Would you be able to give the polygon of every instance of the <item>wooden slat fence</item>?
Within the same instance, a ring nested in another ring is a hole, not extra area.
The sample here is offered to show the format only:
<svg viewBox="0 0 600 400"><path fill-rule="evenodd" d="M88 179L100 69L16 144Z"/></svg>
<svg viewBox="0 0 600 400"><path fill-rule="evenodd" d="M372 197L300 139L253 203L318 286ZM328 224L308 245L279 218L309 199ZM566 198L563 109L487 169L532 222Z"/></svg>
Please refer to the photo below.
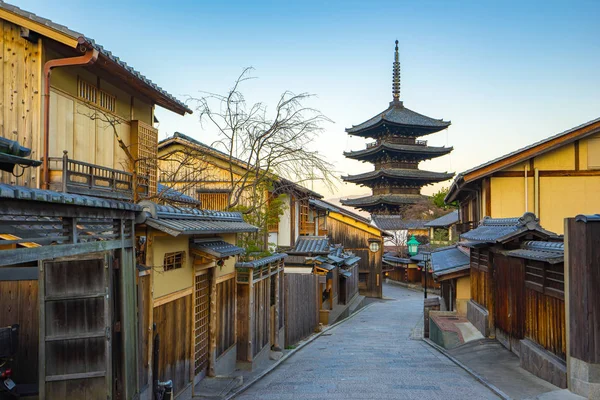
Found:
<svg viewBox="0 0 600 400"><path fill-rule="evenodd" d="M517 258L498 254L494 257L495 279L495 317L496 327L500 329L512 337L519 340L524 338L525 328L525 288L524 282L525 276L525 271L524 260Z"/></svg>
<svg viewBox="0 0 600 400"><path fill-rule="evenodd" d="M174 390L174 394L177 394L183 390L190 381L190 369L192 365L190 358L191 340L190 324L189 321L191 313L192 301L191 295L188 295L154 308L153 315L153 320L157 327L157 331L160 335L159 362L159 369L158 378L162 381L173 380Z"/></svg>
<svg viewBox="0 0 600 400"><path fill-rule="evenodd" d="M216 357L218 357L235 344L235 280L233 276L231 279L221 282L216 285L217 322L216 353Z"/></svg>
<svg viewBox="0 0 600 400"><path fill-rule="evenodd" d="M310 274L285 274L285 346L287 347L293 345L305 337L313 333L319 322L318 315L318 295L318 276Z"/></svg>

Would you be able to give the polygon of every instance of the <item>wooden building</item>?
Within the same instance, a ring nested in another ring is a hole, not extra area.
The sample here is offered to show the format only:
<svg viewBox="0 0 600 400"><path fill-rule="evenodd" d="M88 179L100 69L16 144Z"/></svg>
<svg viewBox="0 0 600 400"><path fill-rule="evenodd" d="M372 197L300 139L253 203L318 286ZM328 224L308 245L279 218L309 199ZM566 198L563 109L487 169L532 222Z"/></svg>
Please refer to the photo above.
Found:
<svg viewBox="0 0 600 400"><path fill-rule="evenodd" d="M236 303L235 256L242 253L243 249L235 246L237 233L256 231L257 228L245 223L239 213L214 211L158 205L149 201L142 201L143 212L136 221L136 242L141 243L137 261L144 267L140 272L140 313L143 317L141 347L146 360L145 369L152 365L151 352L153 324L161 339L158 377L163 381L171 379L174 384L174 394L180 398L190 398L195 392L195 386L203 377L231 373L235 368L237 356L236 317Z"/></svg>
<svg viewBox="0 0 600 400"><path fill-rule="evenodd" d="M336 206L320 199L310 199L310 205L313 211L315 224L320 234L327 236L331 243L340 244L347 251L351 252L360 258L358 265L358 285L360 294L369 297L382 297L382 273L383 241L389 234L374 226L365 218L349 211L342 207Z"/></svg>
<svg viewBox="0 0 600 400"><path fill-rule="evenodd" d="M502 297L497 296L496 284L505 267L498 267L508 262L508 256L503 253L508 250L518 249L522 242L529 240L537 240L558 239L555 234L544 229L540 226L539 221L533 213L525 213L521 218L502 218L498 219L486 217L481 222L478 227L461 235L460 245L470 248L470 274L471 298L467 305L467 317L485 337L494 337L503 334L502 329L497 333L496 318L502 307L506 306ZM507 296L507 292L502 291L499 296ZM511 290L508 286L501 290ZM513 302L514 307L518 306Z"/></svg>
<svg viewBox="0 0 600 400"><path fill-rule="evenodd" d="M461 173L455 179L446 198L446 202L458 201L460 205L460 221L458 227L460 234L474 228L485 215L494 218L508 218L528 212L533 212L540 220L542 225L548 229L559 234L564 232L563 219L582 213L595 213L600 207L600 118L599 118L545 139Z"/></svg>
<svg viewBox="0 0 600 400"><path fill-rule="evenodd" d="M136 347L138 334L133 231L135 215L140 207L124 202L9 185L0 184L0 296L3 311L0 315L0 325L20 324L19 347L15 358L13 379L17 382L39 384L39 399L80 398L101 399L135 397L142 385L138 375L141 356Z"/></svg>
<svg viewBox="0 0 600 400"><path fill-rule="evenodd" d="M419 162L442 156L451 152L453 148L427 146L427 142L418 138L444 130L449 126L450 122L430 118L406 108L400 98L400 67L398 49L398 41L396 41L393 69L393 96L388 108L365 122L347 129L346 132L350 135L374 139L362 150L343 153L349 158L374 164L373 171L341 178L345 181L368 187L373 191L371 196L342 200L342 204L360 209L372 214L399 215L406 206L420 201L423 197L420 193L422 186L451 179L454 174L425 171L418 168Z"/></svg>
<svg viewBox="0 0 600 400"><path fill-rule="evenodd" d="M469 249L464 248L457 246L450 246L443 248L439 248L431 252L431 260L432 276L440 286L441 296L444 300L447 311L455 311L459 314L465 316L467 313L467 304L470 299L470 266Z"/></svg>
<svg viewBox="0 0 600 400"><path fill-rule="evenodd" d="M244 205L247 198L243 192L251 188L244 188L253 177L248 175L249 167L246 163L177 131L173 136L158 142L160 182L166 186L202 202L203 208L221 211L227 210L230 203L231 196L240 197L240 205ZM309 199L322 197L321 195L281 177L273 176L271 191L265 194L265 207L270 196L282 196L283 212L278 222L268 227L268 243L272 243L281 248L293 247L298 236L315 234L315 223L309 219ZM236 191L243 191L239 195Z"/></svg>
<svg viewBox="0 0 600 400"><path fill-rule="evenodd" d="M456 230L456 226L458 222L458 209L433 220L425 222L424 226L429 229L428 235L429 237L429 243L434 246L442 245L445 246L451 245L459 240Z"/></svg>
<svg viewBox="0 0 600 400"><path fill-rule="evenodd" d="M3 2L0 6L0 27L3 31L1 44L7 68L0 83L4 96L4 106L0 111L3 123L0 136L14 140L31 149L32 159L43 159L42 169L19 169L17 176L0 172L0 182L34 188L52 189L65 192L131 200L139 194L152 197L156 192L156 146L158 134L154 126L154 107L158 105L178 114L192 113L189 108L99 44L82 34Z"/></svg>
<svg viewBox="0 0 600 400"><path fill-rule="evenodd" d="M422 282L422 268L418 266L419 261L415 261L410 258L404 257L398 257L395 252L389 252L383 255L384 275L389 279L397 282L412 283Z"/></svg>

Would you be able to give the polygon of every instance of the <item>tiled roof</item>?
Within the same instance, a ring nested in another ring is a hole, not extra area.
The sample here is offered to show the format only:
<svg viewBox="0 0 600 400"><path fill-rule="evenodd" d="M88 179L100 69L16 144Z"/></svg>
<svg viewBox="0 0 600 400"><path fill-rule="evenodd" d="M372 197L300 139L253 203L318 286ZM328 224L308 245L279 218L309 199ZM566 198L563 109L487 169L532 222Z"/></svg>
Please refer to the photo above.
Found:
<svg viewBox="0 0 600 400"><path fill-rule="evenodd" d="M44 25L74 39L81 39L83 40L105 57L122 68L135 78L142 82L152 90L180 107L183 112L193 113L186 105L164 90L142 74L107 50L102 46L98 44L92 39L86 37L81 33L74 31L63 25L58 24L48 19L41 17L0 0L0 9L2 9L28 19L36 23Z"/></svg>
<svg viewBox="0 0 600 400"><path fill-rule="evenodd" d="M294 249L290 250L288 254L329 254L331 250L329 240L326 236L302 236L298 238Z"/></svg>
<svg viewBox="0 0 600 400"><path fill-rule="evenodd" d="M417 145L408 145L383 142L379 145L356 151L344 152L344 156L353 159L361 159L380 152L397 153L408 153L421 156L420 159L427 159L432 158L450 153L453 149L453 147L437 147Z"/></svg>
<svg viewBox="0 0 600 400"><path fill-rule="evenodd" d="M200 201L190 196L184 194L172 188L170 188L162 184L158 183L157 188L159 196L163 199L172 201L180 203L184 203L191 204L199 206L202 205Z"/></svg>
<svg viewBox="0 0 600 400"><path fill-rule="evenodd" d="M392 179L419 180L430 182L438 182L450 179L455 175L451 173L434 172L416 169L405 169L395 168L393 169L383 169L355 175L342 176L342 180L349 182L360 182L377 179L380 179L384 177Z"/></svg>
<svg viewBox="0 0 600 400"><path fill-rule="evenodd" d="M579 214L581 215L577 215L575 219L578 222L586 222L584 223L593 222L600 222L600 214L595 214L587 215Z"/></svg>
<svg viewBox="0 0 600 400"><path fill-rule="evenodd" d="M348 206L359 207L374 206L378 204L383 203L394 205L414 204L427 198L425 197L427 196L411 194L404 195L396 194L391 194L387 195L375 195L349 199L342 199L341 203Z"/></svg>
<svg viewBox="0 0 600 400"><path fill-rule="evenodd" d="M247 223L243 219L241 213L235 212L225 212L187 208L177 208L170 206L163 206L147 201L142 201L140 204L146 212L146 217L145 224L174 236L182 234L190 235L193 234L213 234L255 232L258 228Z"/></svg>
<svg viewBox="0 0 600 400"><path fill-rule="evenodd" d="M368 120L358 125L346 129L346 132L350 134L356 134L361 132L378 126L385 123L404 126L432 128L438 130L444 129L450 125L450 122L431 118L413 111L403 106L402 102L391 102L389 108Z"/></svg>
<svg viewBox="0 0 600 400"><path fill-rule="evenodd" d="M135 204L121 201L93 197L91 196L63 193L47 190L35 189L26 187L3 184L0 184L0 198L29 201L36 201L49 203L104 208L132 211L141 211L141 207Z"/></svg>
<svg viewBox="0 0 600 400"><path fill-rule="evenodd" d="M481 222L478 227L461 235L461 240L466 240L466 245L489 244L500 243L511 239L524 233L531 232L535 232L542 237L556 237L556 234L545 230L539 225L539 219L532 213L527 212L521 218L495 218L485 217Z"/></svg>
<svg viewBox="0 0 600 400"><path fill-rule="evenodd" d="M427 227L448 227L457 223L458 221L458 210L455 210L443 216L433 220L429 221L424 225Z"/></svg>
<svg viewBox="0 0 600 400"><path fill-rule="evenodd" d="M431 268L432 268L434 277L441 276L450 272L456 272L463 269L470 269L470 260L469 256L455 246L445 248L436 250L431 253Z"/></svg>
<svg viewBox="0 0 600 400"><path fill-rule="evenodd" d="M564 243L562 242L527 241L522 244L520 249L518 249L506 252L509 256L527 259L546 262L551 264L555 264L564 262Z"/></svg>
<svg viewBox="0 0 600 400"><path fill-rule="evenodd" d="M203 238L201 239L194 239L190 246L191 248L213 256L217 258L223 258L244 253L244 249L224 241L220 238Z"/></svg>
<svg viewBox="0 0 600 400"><path fill-rule="evenodd" d="M270 263L276 262L285 258L288 255L284 253L277 253L257 260L242 262L238 262L235 264L235 268L251 268L253 269L261 267Z"/></svg>
<svg viewBox="0 0 600 400"><path fill-rule="evenodd" d="M390 255L384 254L383 259L383 261L387 261L391 263L395 263L408 264L412 263L411 259L407 258L404 258Z"/></svg>
<svg viewBox="0 0 600 400"><path fill-rule="evenodd" d="M384 230L399 230L420 229L424 229L427 221L423 220L404 220L401 216L397 215L372 215L372 219L376 226Z"/></svg>
<svg viewBox="0 0 600 400"><path fill-rule="evenodd" d="M17 141L13 141L5 138L0 137L0 170L7 171L5 172L13 173L15 165L30 166L37 166L41 165L41 161L34 160L27 158L31 155L31 150L20 145Z"/></svg>

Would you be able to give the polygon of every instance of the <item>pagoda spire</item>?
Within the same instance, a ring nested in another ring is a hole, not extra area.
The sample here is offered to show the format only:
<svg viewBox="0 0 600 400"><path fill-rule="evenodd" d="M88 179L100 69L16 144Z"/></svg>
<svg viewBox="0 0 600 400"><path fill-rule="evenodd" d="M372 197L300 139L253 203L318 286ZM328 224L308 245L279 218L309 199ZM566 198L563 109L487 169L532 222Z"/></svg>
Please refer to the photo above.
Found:
<svg viewBox="0 0 600 400"><path fill-rule="evenodd" d="M393 83L392 87L393 97L393 102L397 104L400 100L400 64L399 60L398 41L397 39L395 42L395 51L393 67Z"/></svg>

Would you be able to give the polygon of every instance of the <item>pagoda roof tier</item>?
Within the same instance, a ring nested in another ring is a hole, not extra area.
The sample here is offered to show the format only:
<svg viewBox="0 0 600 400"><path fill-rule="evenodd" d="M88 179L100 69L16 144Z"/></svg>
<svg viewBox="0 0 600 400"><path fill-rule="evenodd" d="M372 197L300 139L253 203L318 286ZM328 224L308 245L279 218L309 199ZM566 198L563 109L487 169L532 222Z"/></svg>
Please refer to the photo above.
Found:
<svg viewBox="0 0 600 400"><path fill-rule="evenodd" d="M342 199L340 204L357 208L367 208L376 207L383 204L393 206L401 206L414 204L427 198L427 196L416 194L387 194L383 195L374 195L351 199Z"/></svg>
<svg viewBox="0 0 600 400"><path fill-rule="evenodd" d="M419 145L411 145L382 142L380 144L356 151L344 152L344 156L348 158L364 161L386 153L394 155L411 155L413 159L424 160L431 159L445 155L449 153L453 150L453 147L434 147Z"/></svg>
<svg viewBox="0 0 600 400"><path fill-rule="evenodd" d="M403 102L398 100L393 100L387 109L368 120L358 125L346 129L346 132L351 135L376 138L381 135L390 133L413 137L417 137L426 135L440 131L448 127L452 123L449 121L444 121L440 119L434 119L418 113L404 107Z"/></svg>
<svg viewBox="0 0 600 400"><path fill-rule="evenodd" d="M385 179L392 181L413 181L425 184L439 182L451 179L454 175L454 173L425 171L417 169L406 169L394 168L392 169L381 169L361 174L342 177L343 180L347 182L357 183L367 185Z"/></svg>

